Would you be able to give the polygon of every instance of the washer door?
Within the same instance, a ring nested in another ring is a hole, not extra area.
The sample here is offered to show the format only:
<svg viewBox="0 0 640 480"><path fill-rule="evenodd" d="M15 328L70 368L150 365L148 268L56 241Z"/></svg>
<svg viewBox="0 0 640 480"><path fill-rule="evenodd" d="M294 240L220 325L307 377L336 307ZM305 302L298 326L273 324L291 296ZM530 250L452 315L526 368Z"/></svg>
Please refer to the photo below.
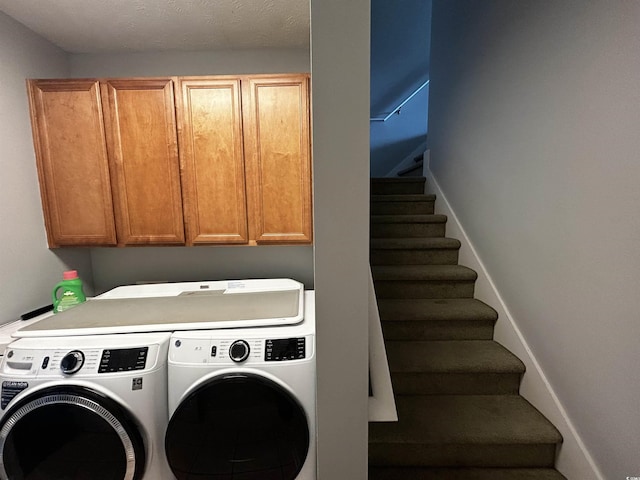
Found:
<svg viewBox="0 0 640 480"><path fill-rule="evenodd" d="M141 478L145 467L145 450L140 432L128 413L119 404L99 393L82 387L61 387L44 390L27 397L7 411L0 424L0 478L14 480L77 479L108 480L137 480Z"/></svg>
<svg viewBox="0 0 640 480"><path fill-rule="evenodd" d="M165 446L168 462L178 480L201 478L232 480L294 480L303 467L309 448L309 428L306 415L301 405L291 394L275 382L258 375L241 373L225 375L211 379L195 390L178 406L169 423L166 435Z"/></svg>

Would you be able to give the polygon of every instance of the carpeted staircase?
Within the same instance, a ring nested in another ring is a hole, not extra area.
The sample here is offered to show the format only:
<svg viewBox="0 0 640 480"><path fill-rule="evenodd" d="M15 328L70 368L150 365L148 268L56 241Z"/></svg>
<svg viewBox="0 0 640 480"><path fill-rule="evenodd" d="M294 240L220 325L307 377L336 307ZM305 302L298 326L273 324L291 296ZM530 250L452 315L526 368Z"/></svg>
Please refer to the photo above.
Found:
<svg viewBox="0 0 640 480"><path fill-rule="evenodd" d="M375 480L557 480L565 478L554 469L556 449L562 439L556 428L517 392L525 366L518 358L492 339L497 314L491 307L473 298L476 272L458 264L459 241L445 237L446 215L434 215L435 196L424 194L425 179L421 177L371 179L371 265L399 417L399 422L369 424L369 479Z"/></svg>

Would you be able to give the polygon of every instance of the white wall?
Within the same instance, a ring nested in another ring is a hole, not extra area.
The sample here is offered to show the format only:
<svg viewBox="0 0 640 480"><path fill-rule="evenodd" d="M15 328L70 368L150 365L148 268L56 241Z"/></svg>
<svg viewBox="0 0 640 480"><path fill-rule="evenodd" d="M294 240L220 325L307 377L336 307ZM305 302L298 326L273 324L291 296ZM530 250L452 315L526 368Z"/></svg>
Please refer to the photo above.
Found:
<svg viewBox="0 0 640 480"><path fill-rule="evenodd" d="M640 3L635 1L587 2L582 0L472 1L435 0L433 10L430 107L431 168L573 424L606 480L640 475L639 441L640 339L640 215L640 158L640 91L637 84L640 77Z"/></svg>
<svg viewBox="0 0 640 480"><path fill-rule="evenodd" d="M317 322L318 456L319 480L362 480L367 478L368 354L368 284L369 168L369 0L311 0L314 185L315 193L315 277Z"/></svg>
<svg viewBox="0 0 640 480"><path fill-rule="evenodd" d="M62 279L62 272L69 268L76 268L84 280L88 282L87 290L91 290L91 268L88 251L74 250L55 252L48 250L42 212L30 122L25 80L29 78L48 77L65 77L68 72L68 63L65 53L2 13L0 13L0 222L0 306L0 324L16 319L20 314L38 307L51 303L51 291L54 285Z"/></svg>
<svg viewBox="0 0 640 480"><path fill-rule="evenodd" d="M140 247L125 249L95 248L91 250L96 290L100 292L115 286L140 281L162 281L213 280L239 278L287 277L303 282L307 288L313 288L313 248L309 246L290 247L286 246L267 246L263 247ZM310 72L309 49L258 49L254 50L203 51L197 52L155 52L120 54L75 54L70 56L71 77L110 77L263 73Z"/></svg>

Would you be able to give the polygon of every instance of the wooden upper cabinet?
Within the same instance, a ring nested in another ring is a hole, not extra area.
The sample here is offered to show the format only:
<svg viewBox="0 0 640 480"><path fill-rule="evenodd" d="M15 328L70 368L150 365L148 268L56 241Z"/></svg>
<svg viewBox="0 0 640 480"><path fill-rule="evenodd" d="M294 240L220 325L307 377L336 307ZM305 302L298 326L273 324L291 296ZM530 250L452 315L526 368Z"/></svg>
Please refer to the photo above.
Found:
<svg viewBox="0 0 640 480"><path fill-rule="evenodd" d="M249 198L250 225L253 230L251 237L259 244L278 243L310 243L312 238L311 175L310 138L309 75L286 75L282 76L249 77L243 86L243 109L245 157Z"/></svg>
<svg viewBox="0 0 640 480"><path fill-rule="evenodd" d="M174 101L172 79L130 79L108 80L101 85L103 106L105 113L107 129L107 142L112 174L112 185L119 245L146 244L184 244L184 229Z"/></svg>
<svg viewBox="0 0 640 480"><path fill-rule="evenodd" d="M233 244L307 244L312 242L312 217L309 79L307 74L276 75L111 79L28 80L28 86L34 139L47 235L50 247L85 245L90 246Z"/></svg>
<svg viewBox="0 0 640 480"><path fill-rule="evenodd" d="M116 245L116 239L102 108L100 101L99 82L92 80L29 80L28 85L34 141L43 208L49 247L82 245Z"/></svg>
<svg viewBox="0 0 640 480"><path fill-rule="evenodd" d="M177 101L180 158L183 169L183 201L188 245L204 243L245 244L249 241L248 232L244 161L240 80L236 78L183 77L178 80Z"/></svg>

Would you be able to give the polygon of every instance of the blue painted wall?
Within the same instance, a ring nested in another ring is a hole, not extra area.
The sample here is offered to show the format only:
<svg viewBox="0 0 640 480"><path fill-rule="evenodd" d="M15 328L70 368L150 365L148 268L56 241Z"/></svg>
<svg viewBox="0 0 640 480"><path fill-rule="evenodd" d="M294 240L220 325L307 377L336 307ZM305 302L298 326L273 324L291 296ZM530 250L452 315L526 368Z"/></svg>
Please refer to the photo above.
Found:
<svg viewBox="0 0 640 480"><path fill-rule="evenodd" d="M431 19L431 0L401 0L390 2L386 0L371 0L371 117L385 116L391 111L420 85L429 78L429 62ZM427 126L428 86L406 104L399 115L395 115L385 122L371 122L371 176L383 176L405 157L426 140Z"/></svg>

